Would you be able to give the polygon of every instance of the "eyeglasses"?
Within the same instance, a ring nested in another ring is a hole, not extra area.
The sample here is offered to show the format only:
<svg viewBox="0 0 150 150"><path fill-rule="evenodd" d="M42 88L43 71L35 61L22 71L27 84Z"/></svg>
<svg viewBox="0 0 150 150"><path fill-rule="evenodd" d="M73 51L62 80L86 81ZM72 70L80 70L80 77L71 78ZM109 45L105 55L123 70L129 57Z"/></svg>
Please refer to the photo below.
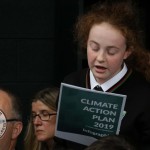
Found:
<svg viewBox="0 0 150 150"><path fill-rule="evenodd" d="M14 118L12 119L0 120L0 125L2 123L9 122L18 121L22 121L19 119Z"/></svg>
<svg viewBox="0 0 150 150"><path fill-rule="evenodd" d="M32 115L31 115L33 122L35 120L37 116L43 121L47 121L50 120L50 117L57 114L58 113L54 113L42 112L43 113L35 114L37 113L32 113Z"/></svg>

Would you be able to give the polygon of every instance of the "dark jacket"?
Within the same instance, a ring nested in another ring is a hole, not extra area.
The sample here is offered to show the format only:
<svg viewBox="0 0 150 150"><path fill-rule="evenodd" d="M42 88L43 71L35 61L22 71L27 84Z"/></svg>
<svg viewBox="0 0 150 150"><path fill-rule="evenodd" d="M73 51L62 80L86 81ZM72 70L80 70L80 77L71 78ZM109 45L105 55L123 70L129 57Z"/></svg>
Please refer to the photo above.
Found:
<svg viewBox="0 0 150 150"><path fill-rule="evenodd" d="M145 80L141 74L135 71L133 71L129 70L123 78L116 84L107 91L107 92L111 92L119 94L127 95L127 97L125 107L126 114L122 121L120 130L120 134L129 138L140 149L141 146L141 150L150 150L150 83ZM89 69L85 69L80 71L72 73L66 77L65 78L63 82L64 83L86 88L90 88L89 75ZM84 149L79 146L78 149Z"/></svg>

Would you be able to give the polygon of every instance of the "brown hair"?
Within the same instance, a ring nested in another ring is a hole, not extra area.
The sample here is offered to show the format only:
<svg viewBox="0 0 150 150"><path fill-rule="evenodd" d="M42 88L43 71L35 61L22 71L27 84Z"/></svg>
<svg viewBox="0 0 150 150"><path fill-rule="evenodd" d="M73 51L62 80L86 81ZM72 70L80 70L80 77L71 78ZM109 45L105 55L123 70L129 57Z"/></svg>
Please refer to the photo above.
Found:
<svg viewBox="0 0 150 150"><path fill-rule="evenodd" d="M127 65L142 73L149 81L150 79L150 68L149 70L150 65L148 62L149 59L148 54L149 53L145 48L143 42L143 35L144 35L141 29L140 28L140 24L139 15L140 9L138 9L137 5L131 1L124 0L120 1L116 1L106 1L102 3L97 3L92 6L91 10L80 16L79 17L75 26L75 40L79 42L79 45L81 49L85 51L87 46L87 42L89 35L90 30L94 24L100 24L106 22L110 24L115 28L120 31L125 38L126 40L127 50L131 50L133 52L132 53L126 61Z"/></svg>

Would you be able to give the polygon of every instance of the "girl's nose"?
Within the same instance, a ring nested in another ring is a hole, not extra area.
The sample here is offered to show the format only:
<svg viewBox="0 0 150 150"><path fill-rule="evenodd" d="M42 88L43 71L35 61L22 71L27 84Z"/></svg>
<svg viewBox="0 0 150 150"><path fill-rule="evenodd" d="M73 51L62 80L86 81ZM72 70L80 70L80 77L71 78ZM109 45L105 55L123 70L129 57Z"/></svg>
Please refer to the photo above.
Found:
<svg viewBox="0 0 150 150"><path fill-rule="evenodd" d="M97 54L97 60L100 62L104 62L106 58L104 50L100 50Z"/></svg>

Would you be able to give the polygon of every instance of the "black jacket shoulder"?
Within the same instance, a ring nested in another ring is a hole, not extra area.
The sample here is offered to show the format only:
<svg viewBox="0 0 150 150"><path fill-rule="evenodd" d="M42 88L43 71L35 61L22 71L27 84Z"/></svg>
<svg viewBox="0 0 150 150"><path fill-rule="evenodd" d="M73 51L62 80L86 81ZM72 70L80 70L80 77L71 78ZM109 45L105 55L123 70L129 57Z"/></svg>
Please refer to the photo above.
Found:
<svg viewBox="0 0 150 150"><path fill-rule="evenodd" d="M86 74L88 70L88 68L87 68L74 72L71 73L64 78L63 83L69 84L82 87L85 87L86 83L86 77L85 79L86 75Z"/></svg>

